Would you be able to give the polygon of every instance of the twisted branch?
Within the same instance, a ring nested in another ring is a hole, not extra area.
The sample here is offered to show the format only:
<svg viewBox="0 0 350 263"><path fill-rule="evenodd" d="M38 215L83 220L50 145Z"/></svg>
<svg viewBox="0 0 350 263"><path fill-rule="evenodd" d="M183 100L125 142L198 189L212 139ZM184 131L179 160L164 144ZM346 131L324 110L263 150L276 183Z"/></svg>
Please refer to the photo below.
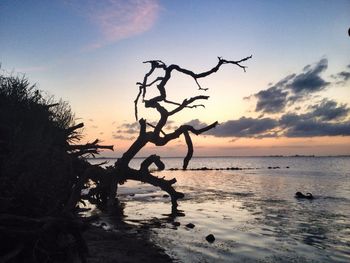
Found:
<svg viewBox="0 0 350 263"><path fill-rule="evenodd" d="M141 93L143 93L143 99L146 94L146 88L151 86L156 82L160 81L160 83L156 86L160 93L160 95L150 99L154 102L166 101L166 95L165 86L171 77L172 70L175 70L179 72L192 77L195 81L200 90L206 91L206 88L202 88L198 81L198 79L206 77L212 74L217 72L223 64L232 64L242 68L245 72L247 67L241 64L242 63L252 58L252 55L237 61L228 60L218 57L218 62L216 66L209 70L204 72L199 73L195 73L190 70L182 68L180 66L173 64L168 66L163 62L159 60L153 60L143 62L151 64L151 69L145 76L142 83L138 83L139 87L139 94L135 100L135 116L137 120L137 104ZM164 69L164 77L159 77L155 80L150 83L147 83L149 76L153 73L155 69Z"/></svg>
<svg viewBox="0 0 350 263"><path fill-rule="evenodd" d="M159 60L152 60L143 62L150 64L151 68L145 75L142 82L138 82L139 91L134 102L135 106L135 116L138 121L138 111L137 106L141 96L145 107L154 109L161 115L156 125L148 123L143 119L139 119L140 127L139 136L130 147L117 162L115 166L118 175L112 179L111 186L111 191L109 197L109 203L112 204L114 199L118 183L124 182L127 180L136 180L149 183L155 186L159 186L163 190L169 193L171 197L173 210L177 208L177 199L184 197L183 193L177 192L172 186L176 181L176 179L167 180L152 175L149 170L150 165L155 164L159 170L163 170L165 166L158 155L152 155L145 159L142 163L138 171L129 167L129 163L135 156L147 143L151 143L157 146L164 146L169 142L183 135L185 139L187 147L187 152L183 162L183 170L187 169L189 163L193 155L193 145L190 133L197 135L201 134L217 126L218 121L200 129L197 129L190 125L182 125L170 133L165 133L163 129L167 123L169 117L177 113L186 108L204 107L204 104L192 104L199 100L207 100L210 96L201 95L186 99L179 103L167 99L165 86L170 79L172 71L176 71L189 76L193 78L200 90L206 91L206 88L202 88L198 80L208 76L218 71L223 64L232 64L237 66L245 71L247 67L242 64L253 56L249 56L237 61L226 60L218 56L218 62L212 69L199 73L194 72L174 64L168 66L163 62ZM156 84L159 94L156 96L146 100L145 98L148 88ZM150 77L156 69L163 70L163 76L159 76L150 81ZM160 103L171 104L177 106L173 109L169 110ZM148 132L146 131L146 125L152 127L154 131Z"/></svg>

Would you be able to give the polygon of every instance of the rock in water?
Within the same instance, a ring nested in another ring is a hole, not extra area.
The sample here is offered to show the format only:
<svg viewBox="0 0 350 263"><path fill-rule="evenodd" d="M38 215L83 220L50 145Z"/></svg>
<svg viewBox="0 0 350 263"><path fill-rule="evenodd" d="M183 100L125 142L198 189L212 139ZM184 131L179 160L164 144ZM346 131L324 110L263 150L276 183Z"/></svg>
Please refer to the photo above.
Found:
<svg viewBox="0 0 350 263"><path fill-rule="evenodd" d="M172 222L172 225L178 227L176 226L180 226L180 222Z"/></svg>
<svg viewBox="0 0 350 263"><path fill-rule="evenodd" d="M306 195L304 195L304 194L300 192L296 192L295 197L295 198L302 199L300 198L308 199L312 199L314 198L312 194L310 193L306 193Z"/></svg>
<svg viewBox="0 0 350 263"><path fill-rule="evenodd" d="M210 234L206 236L206 239L209 243L213 243L215 240L215 238L213 234Z"/></svg>
<svg viewBox="0 0 350 263"><path fill-rule="evenodd" d="M191 223L189 223L185 226L188 228L192 228L191 229L195 227L195 225Z"/></svg>

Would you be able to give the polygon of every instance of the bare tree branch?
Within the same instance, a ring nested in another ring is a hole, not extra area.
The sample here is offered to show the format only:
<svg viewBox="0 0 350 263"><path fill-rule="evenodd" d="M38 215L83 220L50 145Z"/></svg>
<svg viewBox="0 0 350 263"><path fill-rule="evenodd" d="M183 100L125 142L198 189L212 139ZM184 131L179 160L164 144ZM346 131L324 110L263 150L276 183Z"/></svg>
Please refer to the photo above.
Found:
<svg viewBox="0 0 350 263"><path fill-rule="evenodd" d="M208 96L197 96L189 99L185 99L182 103L178 105L180 107L178 107L173 110L169 112L169 116L170 116L180 111L185 108L191 108L202 107L206 107L203 104L195 105L190 106L190 104L197 100L202 100L200 99L206 100L210 97Z"/></svg>
<svg viewBox="0 0 350 263"><path fill-rule="evenodd" d="M157 127L155 126L154 125L147 122L147 125L155 129ZM159 131L164 135L166 135L164 131L162 130Z"/></svg>
<svg viewBox="0 0 350 263"><path fill-rule="evenodd" d="M80 123L78 124L73 126L68 128L68 129L65 130L66 134L68 135L72 133L78 129L84 127L84 123Z"/></svg>
<svg viewBox="0 0 350 263"><path fill-rule="evenodd" d="M78 156L88 155L89 154L93 156L96 154L98 154L101 149L106 149L114 151L113 146L114 145L98 145L99 141L97 138L94 142L85 144L83 145L79 145L75 144L66 146L68 147L67 151L72 153L73 155Z"/></svg>
<svg viewBox="0 0 350 263"><path fill-rule="evenodd" d="M158 146L162 146L166 145L169 141L173 140L179 137L187 131L187 132L191 132L196 135L198 135L207 131L217 126L218 122L214 122L214 123L200 129L196 129L193 127L189 125L183 125L181 126L173 132L161 138L162 137L157 138L156 142L152 140L151 142Z"/></svg>
<svg viewBox="0 0 350 263"><path fill-rule="evenodd" d="M183 133L184 135L187 146L188 149L187 154L184 159L183 165L183 169L186 170L189 163L193 155L193 144L190 136L187 130Z"/></svg>
<svg viewBox="0 0 350 263"><path fill-rule="evenodd" d="M155 81L152 82L152 84L147 84L147 80L149 76L153 73L156 68L164 69L164 77L158 78L155 80L161 80L157 87L161 95L155 97L150 100L149 105L153 104L154 102L158 102L166 100L166 95L165 86L171 77L171 71L175 70L184 74L192 77L195 81L200 90L208 90L202 88L198 82L198 79L206 77L218 71L223 64L232 64L237 66L241 68L245 71L247 67L240 64L248 60L253 56L249 56L237 61L226 60L218 56L218 62L216 66L209 70L204 72L199 73L195 73L192 71L182 68L180 66L173 64L167 67L162 61L158 60L154 60L143 62L146 63L150 63L151 67L150 71L145 75L142 85L140 86L144 93L143 98L146 92L146 87L152 85ZM137 112L137 103L139 96L139 94L136 101L135 99L135 112Z"/></svg>
<svg viewBox="0 0 350 263"><path fill-rule="evenodd" d="M150 166L154 163L157 167L159 171L164 170L165 168L165 166L163 162L161 161L159 156L155 155L152 155L148 157L141 163L140 170L143 171L148 171L149 166Z"/></svg>

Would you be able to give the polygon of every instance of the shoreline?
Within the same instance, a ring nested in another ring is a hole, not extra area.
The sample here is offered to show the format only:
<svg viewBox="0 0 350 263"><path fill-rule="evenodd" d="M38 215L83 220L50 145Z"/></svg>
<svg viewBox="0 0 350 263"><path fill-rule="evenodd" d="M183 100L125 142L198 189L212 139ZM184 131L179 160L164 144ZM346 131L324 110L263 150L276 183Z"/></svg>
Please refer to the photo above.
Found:
<svg viewBox="0 0 350 263"><path fill-rule="evenodd" d="M121 225L123 226L118 225L118 229L116 231L104 230L103 228L91 225L89 227L83 234L85 240L89 249L89 254L87 257L87 263L110 263L114 262L123 263L170 263L174 262L172 258L167 254L166 254L164 249L153 243L150 239L148 230L142 229L125 224Z"/></svg>

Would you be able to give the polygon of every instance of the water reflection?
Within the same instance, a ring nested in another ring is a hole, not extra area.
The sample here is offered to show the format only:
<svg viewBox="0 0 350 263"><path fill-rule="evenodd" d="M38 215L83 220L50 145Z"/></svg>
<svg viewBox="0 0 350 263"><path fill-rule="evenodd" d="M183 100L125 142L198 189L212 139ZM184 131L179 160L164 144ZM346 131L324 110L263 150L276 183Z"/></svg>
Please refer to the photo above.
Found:
<svg viewBox="0 0 350 263"><path fill-rule="evenodd" d="M182 216L171 216L171 207L169 198L163 197L164 193L153 187L146 185L131 182L119 188L121 199L127 200L125 210L127 222L149 228L155 232L153 239L162 246L166 248L169 253L182 262L254 262L258 261L279 262L306 262L310 261L323 262L345 262L350 259L349 246L350 213L349 208L350 202L342 191L345 182L335 182L328 177L316 178L312 176L295 176L254 174L232 171L211 171L175 172L165 171L160 175L167 177L176 177L178 190L186 194L185 199L179 202L179 207L183 212ZM315 193L315 200L298 200L294 198L294 193L299 190ZM217 240L211 244L204 239L209 234L213 234ZM189 229L185 225L189 223L195 224L195 228Z"/></svg>

